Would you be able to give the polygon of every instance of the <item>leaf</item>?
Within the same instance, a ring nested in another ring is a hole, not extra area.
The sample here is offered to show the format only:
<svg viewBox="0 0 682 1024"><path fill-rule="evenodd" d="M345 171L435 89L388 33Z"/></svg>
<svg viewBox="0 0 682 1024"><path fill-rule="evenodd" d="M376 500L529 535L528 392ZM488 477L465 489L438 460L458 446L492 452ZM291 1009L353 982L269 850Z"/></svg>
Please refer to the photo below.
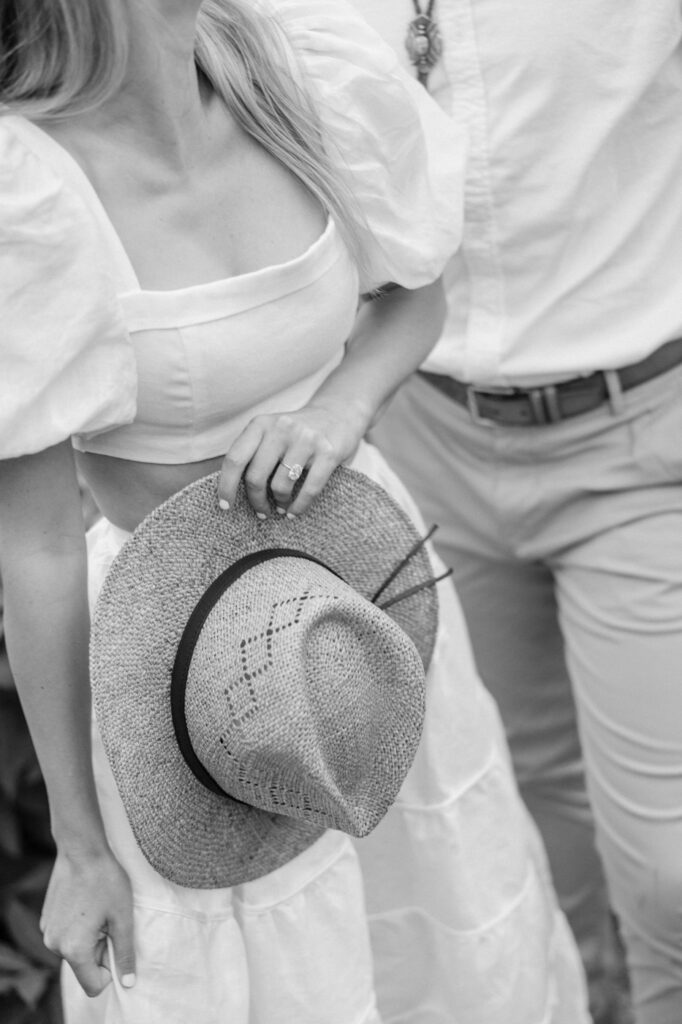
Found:
<svg viewBox="0 0 682 1024"><path fill-rule="evenodd" d="M53 978L40 1000L39 1004L34 1008L26 1004L16 992L11 982L0 978L0 1024L64 1024L62 1015L60 990L58 979Z"/></svg>
<svg viewBox="0 0 682 1024"><path fill-rule="evenodd" d="M0 942L0 973L24 971L30 965L26 957L5 943Z"/></svg>
<svg viewBox="0 0 682 1024"><path fill-rule="evenodd" d="M17 976L15 980L15 989L24 1002L32 1008L36 1006L39 1000L45 991L49 980L49 972L43 968L32 968Z"/></svg>
<svg viewBox="0 0 682 1024"><path fill-rule="evenodd" d="M21 831L16 813L0 791L0 847L3 853L12 858L20 858L22 853Z"/></svg>
<svg viewBox="0 0 682 1024"><path fill-rule="evenodd" d="M12 885L12 893L18 896L35 897L42 903L53 867L52 858L43 857L39 861L32 863Z"/></svg>
<svg viewBox="0 0 682 1024"><path fill-rule="evenodd" d="M42 883L42 878L49 880L53 862L51 857L47 857L43 854L40 858L25 856L21 859L7 857L0 848L0 931L1 927L3 902L15 895L21 895L25 903L38 905L43 901L46 888Z"/></svg>
<svg viewBox="0 0 682 1024"><path fill-rule="evenodd" d="M59 963L59 958L45 947L40 930L38 915L32 912L17 899L12 899L7 905L5 915L5 922L11 937L20 951L26 954L32 961L52 970L57 970Z"/></svg>

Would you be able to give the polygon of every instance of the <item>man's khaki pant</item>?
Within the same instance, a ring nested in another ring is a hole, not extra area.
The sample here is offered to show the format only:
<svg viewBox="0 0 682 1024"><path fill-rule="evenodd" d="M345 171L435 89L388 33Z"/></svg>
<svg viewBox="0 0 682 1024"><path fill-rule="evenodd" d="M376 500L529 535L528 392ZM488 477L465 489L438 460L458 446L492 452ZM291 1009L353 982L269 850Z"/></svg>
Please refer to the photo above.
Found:
<svg viewBox="0 0 682 1024"><path fill-rule="evenodd" d="M597 971L604 905L600 863L594 852L592 814L612 902L619 915L627 948L638 1024L682 1023L682 367L626 392L619 412L607 404L594 412L554 425L534 427L489 427L474 423L468 412L417 375L401 390L372 436L411 490L428 521L440 524L435 544L453 573L469 626L480 673L500 705L521 789L544 837L560 898L579 940L588 971Z"/></svg>

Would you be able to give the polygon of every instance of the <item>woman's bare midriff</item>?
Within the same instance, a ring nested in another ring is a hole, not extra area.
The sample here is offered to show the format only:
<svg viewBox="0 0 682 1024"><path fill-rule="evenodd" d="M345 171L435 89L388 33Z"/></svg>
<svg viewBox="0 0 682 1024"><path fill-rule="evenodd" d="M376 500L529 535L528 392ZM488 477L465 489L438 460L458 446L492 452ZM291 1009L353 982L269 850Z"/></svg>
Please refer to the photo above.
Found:
<svg viewBox="0 0 682 1024"><path fill-rule="evenodd" d="M185 464L158 464L134 461L92 453L76 452L77 463L85 482L90 489L100 511L112 524L131 532L152 511L172 495L189 484L219 469L222 461L221 457Z"/></svg>

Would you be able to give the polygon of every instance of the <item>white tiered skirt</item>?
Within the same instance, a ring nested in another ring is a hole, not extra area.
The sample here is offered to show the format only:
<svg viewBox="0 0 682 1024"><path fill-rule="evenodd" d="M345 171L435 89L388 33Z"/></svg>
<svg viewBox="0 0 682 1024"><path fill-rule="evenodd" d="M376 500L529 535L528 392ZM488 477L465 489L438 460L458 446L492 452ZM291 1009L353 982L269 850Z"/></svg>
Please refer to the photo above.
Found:
<svg viewBox="0 0 682 1024"><path fill-rule="evenodd" d="M439 585L441 622L427 682L427 713L423 739L414 764L394 806L368 839L356 841L331 830L289 864L265 877L231 889L196 890L179 887L159 876L145 860L134 840L96 731L94 741L95 776L112 848L129 873L134 890L137 984L124 991L116 980L94 1001L82 994L68 966L63 971L66 1024L588 1024L585 987L575 945L552 892L541 844L515 788L496 707L477 677L460 608L449 581ZM96 596L112 560L127 535L101 520L89 535L91 601ZM353 464L384 486L419 521L413 502L376 450L363 444Z"/></svg>

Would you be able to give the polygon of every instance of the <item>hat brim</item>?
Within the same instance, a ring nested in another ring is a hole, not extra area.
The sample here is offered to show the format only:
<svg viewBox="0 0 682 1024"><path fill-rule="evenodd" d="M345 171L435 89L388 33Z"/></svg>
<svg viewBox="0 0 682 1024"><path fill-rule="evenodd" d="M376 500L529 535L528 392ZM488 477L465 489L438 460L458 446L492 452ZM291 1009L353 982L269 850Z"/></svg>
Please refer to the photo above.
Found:
<svg viewBox="0 0 682 1024"><path fill-rule="evenodd" d="M263 522L257 519L241 487L230 513L218 509L216 473L175 494L142 522L117 555L103 585L94 614L91 638L91 676L95 713L107 755L136 840L148 861L159 873L180 885L195 888L221 888L258 878L288 862L323 834L319 826L277 814L272 814L209 791L197 781L178 751L170 709L170 680L178 642L192 610L211 582L228 566L250 552L277 547L297 548L319 559L369 600L420 537L409 516L384 489L362 473L341 466L309 512L292 520L274 514ZM439 608L435 588L427 587L389 607L386 612L407 632L427 667L434 647ZM432 569L426 549L420 547L381 596L384 601L431 578Z"/></svg>

